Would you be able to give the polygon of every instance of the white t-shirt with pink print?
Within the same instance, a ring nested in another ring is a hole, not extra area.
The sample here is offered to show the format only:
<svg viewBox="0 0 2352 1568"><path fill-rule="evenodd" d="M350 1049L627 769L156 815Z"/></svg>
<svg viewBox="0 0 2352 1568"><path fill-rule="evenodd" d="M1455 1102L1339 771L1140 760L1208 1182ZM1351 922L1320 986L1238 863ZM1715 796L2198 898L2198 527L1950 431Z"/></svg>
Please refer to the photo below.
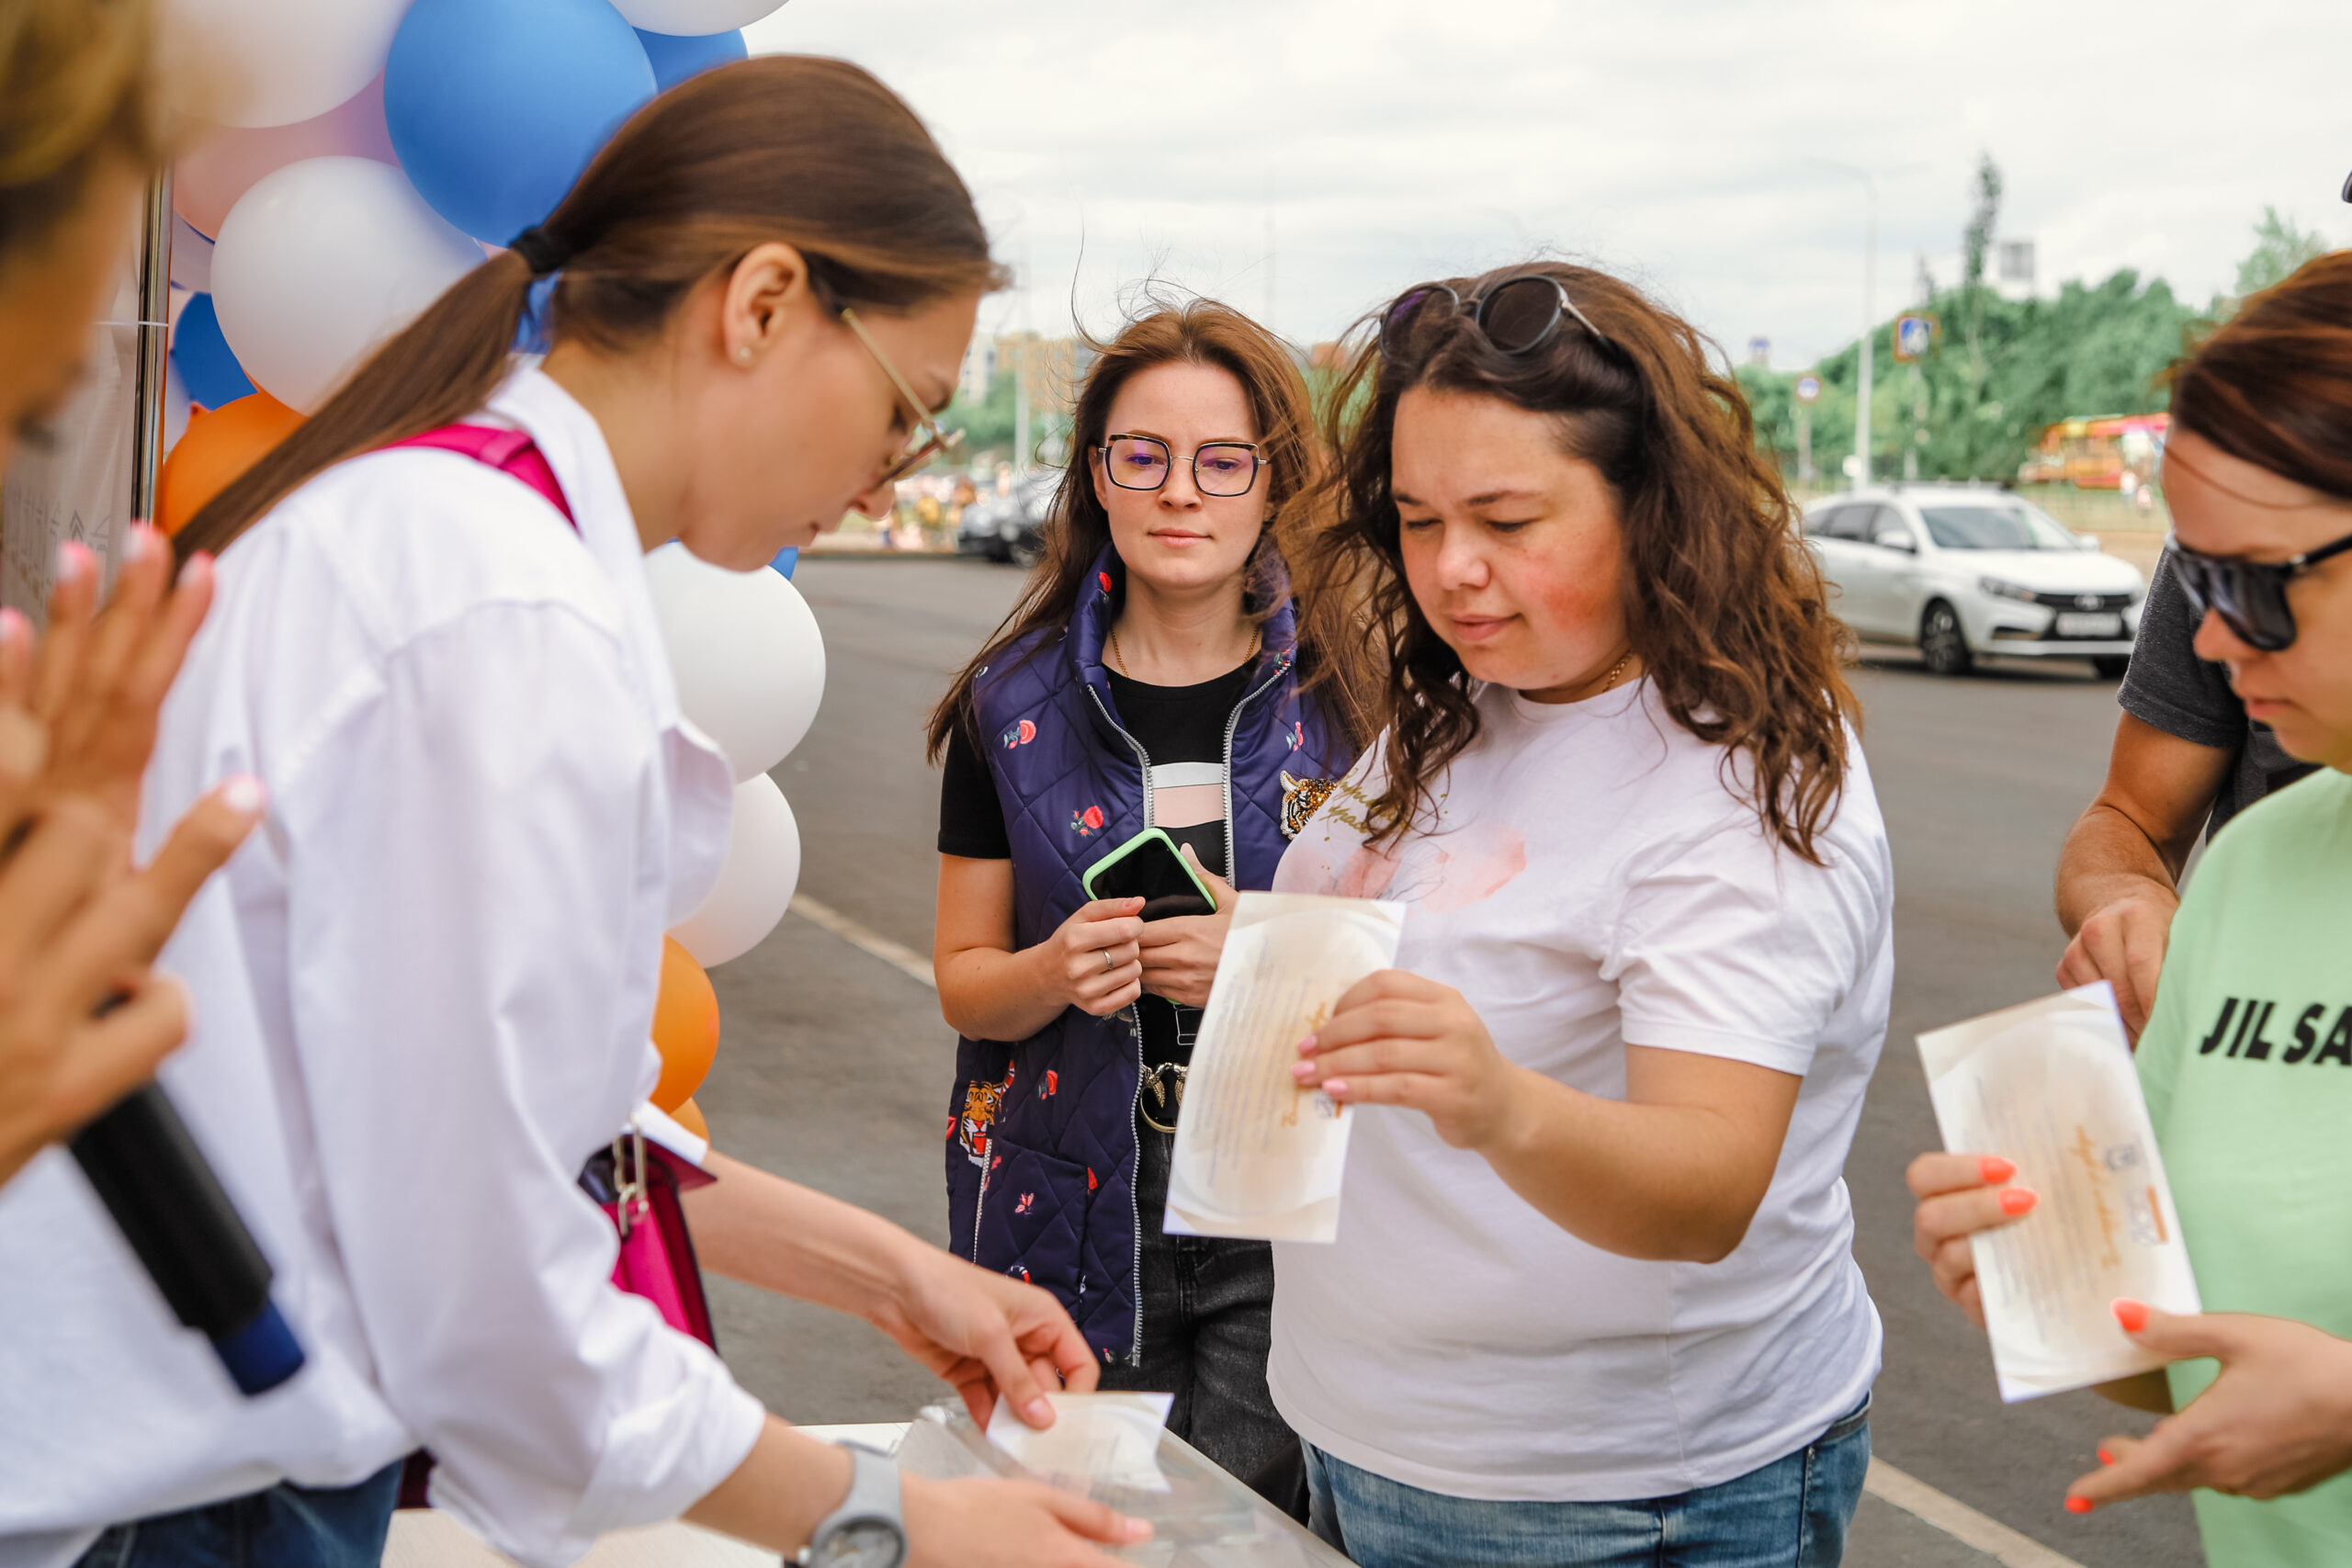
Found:
<svg viewBox="0 0 2352 1568"><path fill-rule="evenodd" d="M1892 869L1883 825L1858 742L1815 866L1776 844L1739 790L1733 755L1675 724L1646 681L1573 705L1537 705L1500 686L1477 693L1481 735L1447 770L1434 822L1374 853L1363 845L1366 798L1378 795L1382 749L1369 752L1285 853L1275 890L1386 897L1411 906L1396 965L1461 990L1508 1058L1586 1092L1623 1099L1627 1043L1747 1061L1804 1078L1774 1179L1740 1247L1714 1265L1633 1260L1582 1243L1510 1191L1480 1156L1447 1146L1422 1113L1382 1106L1356 1108L1336 1244L1279 1244L1270 1382L1278 1409L1304 1437L1335 1457L1394 1480L1453 1495L1495 1500L1602 1501L1659 1496L1725 1482L1801 1449L1860 1404L1879 1370L1882 1328L1851 1252L1852 1217L1841 1172L1886 1028L1892 977Z"/></svg>

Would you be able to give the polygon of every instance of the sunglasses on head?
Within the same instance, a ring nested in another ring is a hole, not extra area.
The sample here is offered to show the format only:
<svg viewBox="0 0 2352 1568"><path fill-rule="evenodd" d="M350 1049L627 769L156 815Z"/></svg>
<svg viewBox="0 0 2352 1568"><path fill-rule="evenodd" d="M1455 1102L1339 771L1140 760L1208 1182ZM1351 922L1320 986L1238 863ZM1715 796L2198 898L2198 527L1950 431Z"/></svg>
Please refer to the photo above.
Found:
<svg viewBox="0 0 2352 1568"><path fill-rule="evenodd" d="M1550 275L1539 274L1508 279L1465 300L1452 286L1440 282L1427 283L1403 292L1380 316L1380 346L1385 360L1398 357L1415 327L1436 319L1432 310L1468 314L1476 328L1497 350L1508 355L1526 355L1553 339L1565 321L1573 320L1606 349L1618 347L1576 306L1564 283Z"/></svg>
<svg viewBox="0 0 2352 1568"><path fill-rule="evenodd" d="M2165 540L2179 582L2199 622L2208 612L2218 615L2234 636L2252 648L2266 652L2282 651L2293 644L2299 632L2287 592L2289 582L2329 558L2352 550L2352 534L2276 564L2205 555L2182 546L2175 536Z"/></svg>

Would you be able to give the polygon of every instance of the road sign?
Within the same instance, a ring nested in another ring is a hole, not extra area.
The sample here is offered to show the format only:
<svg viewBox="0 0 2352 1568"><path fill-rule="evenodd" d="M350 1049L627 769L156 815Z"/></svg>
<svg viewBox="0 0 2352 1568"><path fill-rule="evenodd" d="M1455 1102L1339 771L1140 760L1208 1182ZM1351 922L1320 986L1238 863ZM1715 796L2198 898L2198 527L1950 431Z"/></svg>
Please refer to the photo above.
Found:
<svg viewBox="0 0 2352 1568"><path fill-rule="evenodd" d="M1894 336L1894 351L1896 361L1917 361L1925 357L1932 347L1935 329L1933 318L1923 315L1903 315L1896 320Z"/></svg>
<svg viewBox="0 0 2352 1568"><path fill-rule="evenodd" d="M1816 376L1805 375L1798 378L1794 385L1794 396L1800 403L1811 404L1817 400L1821 392L1821 382Z"/></svg>

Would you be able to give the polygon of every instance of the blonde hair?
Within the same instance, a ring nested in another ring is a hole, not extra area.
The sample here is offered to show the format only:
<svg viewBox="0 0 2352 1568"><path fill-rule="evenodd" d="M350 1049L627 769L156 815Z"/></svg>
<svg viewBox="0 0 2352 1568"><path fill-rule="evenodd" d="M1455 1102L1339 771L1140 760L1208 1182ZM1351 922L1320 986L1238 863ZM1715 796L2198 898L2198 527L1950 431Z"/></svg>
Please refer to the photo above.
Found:
<svg viewBox="0 0 2352 1568"><path fill-rule="evenodd" d="M46 241L51 230L79 209L94 172L107 155L130 160L142 168L160 165L168 153L169 134L158 84L155 0L0 0L0 269Z"/></svg>

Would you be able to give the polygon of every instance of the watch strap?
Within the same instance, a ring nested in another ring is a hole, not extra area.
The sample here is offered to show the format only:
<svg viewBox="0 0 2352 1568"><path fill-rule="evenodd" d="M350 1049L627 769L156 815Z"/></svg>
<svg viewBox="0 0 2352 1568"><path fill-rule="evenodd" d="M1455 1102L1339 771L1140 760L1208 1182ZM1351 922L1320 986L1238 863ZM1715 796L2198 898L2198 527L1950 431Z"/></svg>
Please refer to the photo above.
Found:
<svg viewBox="0 0 2352 1568"><path fill-rule="evenodd" d="M831 1559L828 1550L835 1538L853 1526L882 1523L896 1533L899 1549L891 1568L905 1562L907 1551L899 1470L893 1458L853 1443L839 1444L853 1459L853 1475L850 1490L841 1504L814 1528L808 1544L798 1553L796 1561L805 1568L826 1568Z"/></svg>

